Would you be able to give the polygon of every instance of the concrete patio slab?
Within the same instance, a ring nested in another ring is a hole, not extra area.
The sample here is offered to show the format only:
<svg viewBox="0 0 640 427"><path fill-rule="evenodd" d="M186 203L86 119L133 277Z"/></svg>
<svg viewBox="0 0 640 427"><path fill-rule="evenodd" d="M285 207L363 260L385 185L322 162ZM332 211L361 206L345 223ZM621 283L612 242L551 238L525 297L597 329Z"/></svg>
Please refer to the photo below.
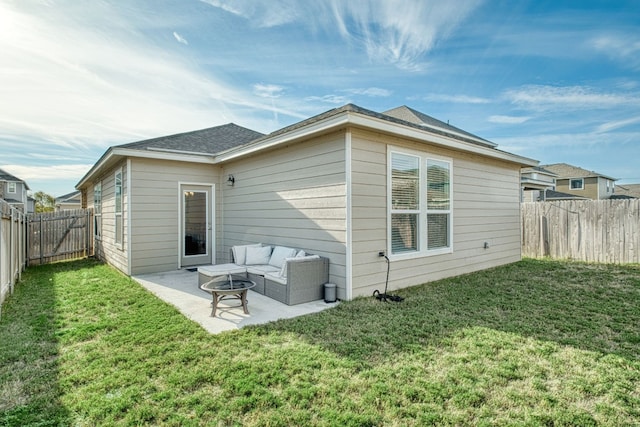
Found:
<svg viewBox="0 0 640 427"><path fill-rule="evenodd" d="M239 329L248 325L263 324L280 319L296 317L334 307L338 303L326 303L322 300L290 306L277 301L253 291L247 294L249 314L244 313L239 300L224 300L219 303L216 317L210 317L212 296L198 288L198 272L185 270L174 271L134 276L133 279L162 300L174 306L186 317L198 323L206 330L214 334L230 330Z"/></svg>

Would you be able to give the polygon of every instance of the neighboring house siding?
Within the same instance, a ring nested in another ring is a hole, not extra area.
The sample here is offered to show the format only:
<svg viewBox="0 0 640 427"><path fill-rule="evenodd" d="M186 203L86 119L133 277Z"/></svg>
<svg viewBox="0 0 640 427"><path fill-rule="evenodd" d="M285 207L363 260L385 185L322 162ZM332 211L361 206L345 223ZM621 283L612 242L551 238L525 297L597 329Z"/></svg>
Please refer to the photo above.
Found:
<svg viewBox="0 0 640 427"><path fill-rule="evenodd" d="M371 295L374 290L383 290L386 277L386 261L378 256L378 250L387 250L387 145L414 150L437 156L450 157L453 163L453 253L391 261L389 289L396 289L517 261L520 259L520 166L508 163L397 139L385 139L377 134L354 133L352 140L353 153L352 158L353 177L352 181L353 267L353 297ZM489 249L484 249L484 242L489 243Z"/></svg>
<svg viewBox="0 0 640 427"><path fill-rule="evenodd" d="M570 179L556 179L556 191L579 196L591 199L598 199L598 177L588 177L583 179L584 188L580 190L578 189L570 189ZM600 196L602 198L608 198L602 195L602 192ZM606 194L606 187L603 193Z"/></svg>
<svg viewBox="0 0 640 427"><path fill-rule="evenodd" d="M133 158L131 162L132 176L131 187L131 275L173 270L178 269L179 243L180 239L178 219L179 197L179 183L216 184L219 180L219 168L208 164L189 163L160 160ZM220 227L217 223L214 228L219 234ZM216 190L221 186L216 185Z"/></svg>
<svg viewBox="0 0 640 427"><path fill-rule="evenodd" d="M345 281L346 223L345 149L344 133L340 132L302 142L225 165L223 181L229 173L236 179L234 187L223 185L224 225L224 251L227 261L230 247L237 244L259 243L281 245L304 249L308 252L330 258L330 280L344 292Z"/></svg>
<svg viewBox="0 0 640 427"><path fill-rule="evenodd" d="M128 239L127 220L127 212L126 207L128 203L126 183L127 183L127 174L126 161L121 161L115 167L108 170L105 174L101 175L100 180L102 184L102 226L100 239L96 241L96 256L112 265L119 270L128 274L127 239ZM124 241L122 245L116 244L115 239L115 170L122 168L123 178L123 211ZM93 205L93 185L99 181L95 181L90 187L88 194L89 199L88 203L91 208Z"/></svg>

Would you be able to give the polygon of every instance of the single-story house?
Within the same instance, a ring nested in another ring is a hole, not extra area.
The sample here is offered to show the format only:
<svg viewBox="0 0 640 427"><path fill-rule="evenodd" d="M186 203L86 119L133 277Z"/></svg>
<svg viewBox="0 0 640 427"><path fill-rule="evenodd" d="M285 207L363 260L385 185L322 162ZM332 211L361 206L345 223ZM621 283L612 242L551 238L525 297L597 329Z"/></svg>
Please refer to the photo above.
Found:
<svg viewBox="0 0 640 427"><path fill-rule="evenodd" d="M55 210L58 211L72 210L81 209L82 207L81 192L76 190L76 191L60 196L55 198Z"/></svg>
<svg viewBox="0 0 640 427"><path fill-rule="evenodd" d="M75 187L82 192L84 206L95 209L96 255L129 275L175 270L188 267L229 262L231 246L255 243L283 245L326 257L330 259L329 280L336 285L339 299L350 299L384 290L387 273L387 255L390 267L388 291L517 261L521 258L520 223L520 168L538 165L537 161L496 149L496 144L404 106L380 114L349 103L266 135L232 124L110 147Z"/></svg>

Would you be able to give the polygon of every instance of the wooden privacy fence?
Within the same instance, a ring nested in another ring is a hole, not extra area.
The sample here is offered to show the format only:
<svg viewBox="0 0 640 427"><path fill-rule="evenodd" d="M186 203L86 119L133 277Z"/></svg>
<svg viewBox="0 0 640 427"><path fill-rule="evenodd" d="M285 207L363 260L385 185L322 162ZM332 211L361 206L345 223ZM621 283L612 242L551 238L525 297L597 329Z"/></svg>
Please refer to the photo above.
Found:
<svg viewBox="0 0 640 427"><path fill-rule="evenodd" d="M25 267L25 224L26 218L24 213L13 207L3 200L0 200L0 309L7 296L12 293L16 282L20 279L21 274Z"/></svg>
<svg viewBox="0 0 640 427"><path fill-rule="evenodd" d="M27 244L28 264L33 265L84 257L93 255L93 229L92 210L78 209L29 215L27 227Z"/></svg>
<svg viewBox="0 0 640 427"><path fill-rule="evenodd" d="M562 259L572 259L590 262L611 263L640 263L640 199L630 199L628 200L578 200L526 203L522 203L522 255L528 257L548 257Z"/></svg>

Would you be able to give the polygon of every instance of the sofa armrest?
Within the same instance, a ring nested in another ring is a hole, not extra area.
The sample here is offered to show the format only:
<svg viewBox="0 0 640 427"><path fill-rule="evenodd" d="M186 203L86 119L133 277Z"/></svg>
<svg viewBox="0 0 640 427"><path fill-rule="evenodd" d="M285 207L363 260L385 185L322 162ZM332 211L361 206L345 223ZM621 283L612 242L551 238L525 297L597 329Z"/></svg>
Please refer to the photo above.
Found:
<svg viewBox="0 0 640 427"><path fill-rule="evenodd" d="M323 298L323 285L329 281L329 259L324 257L312 259L304 259L306 258L287 260L287 304L291 305L318 300Z"/></svg>

